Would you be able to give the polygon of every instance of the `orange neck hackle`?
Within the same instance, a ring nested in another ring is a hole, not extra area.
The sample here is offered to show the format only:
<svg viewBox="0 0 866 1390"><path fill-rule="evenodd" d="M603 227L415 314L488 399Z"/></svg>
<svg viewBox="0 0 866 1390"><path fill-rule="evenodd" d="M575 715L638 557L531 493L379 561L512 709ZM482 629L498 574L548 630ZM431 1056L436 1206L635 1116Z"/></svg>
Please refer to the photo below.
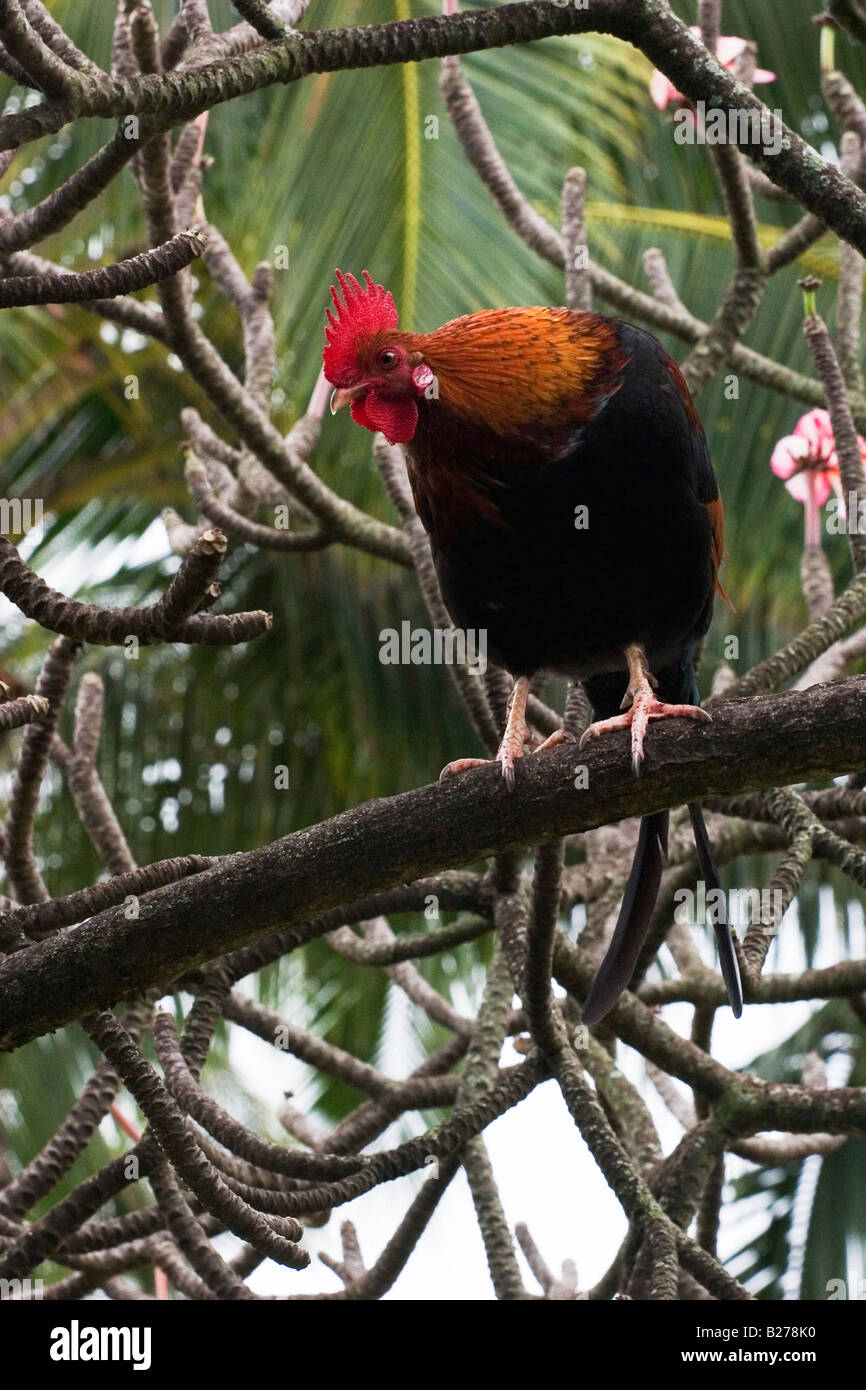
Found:
<svg viewBox="0 0 866 1390"><path fill-rule="evenodd" d="M620 358L613 329L604 317L561 309L537 307L486 310L450 321L431 334L396 334L411 354L419 353L435 377L435 396L442 407L470 420L482 420L487 428L501 435L520 434L531 420L537 429L556 428L566 416L572 424L589 418L608 391L611 369Z"/></svg>

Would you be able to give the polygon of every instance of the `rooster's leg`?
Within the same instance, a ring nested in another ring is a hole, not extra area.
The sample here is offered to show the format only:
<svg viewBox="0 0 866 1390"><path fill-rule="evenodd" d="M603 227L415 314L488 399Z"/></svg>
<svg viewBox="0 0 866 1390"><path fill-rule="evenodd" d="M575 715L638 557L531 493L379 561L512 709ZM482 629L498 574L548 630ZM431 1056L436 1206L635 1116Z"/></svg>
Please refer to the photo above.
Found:
<svg viewBox="0 0 866 1390"><path fill-rule="evenodd" d="M529 736L525 718L525 711L531 683L527 677L519 677L515 682L509 702L506 728L495 759L501 766L506 785L510 792L514 787L514 761L523 755L523 746ZM440 774L440 783L450 776L472 768L486 765L491 760L476 758L462 758L449 763Z"/></svg>
<svg viewBox="0 0 866 1390"><path fill-rule="evenodd" d="M530 690L530 680L526 677L519 677L515 682L509 702L506 728L495 759L501 766L507 789L512 792L515 782L514 761L523 756L523 748L530 736L525 717L526 706ZM486 765L491 760L478 758L463 758L449 763L440 774L440 782L451 776L469 769ZM560 730L554 733L540 745L536 752L553 747L565 741L572 741L572 735Z"/></svg>
<svg viewBox="0 0 866 1390"><path fill-rule="evenodd" d="M666 704L656 698L652 687L657 684L648 669L645 653L637 644L625 648L631 680L622 703L627 713L590 724L579 743L582 748L587 740L610 731L626 728L631 728L632 769L635 776L639 775L644 756L644 739L650 720L680 717L687 717L710 723L710 715L698 706L683 704Z"/></svg>

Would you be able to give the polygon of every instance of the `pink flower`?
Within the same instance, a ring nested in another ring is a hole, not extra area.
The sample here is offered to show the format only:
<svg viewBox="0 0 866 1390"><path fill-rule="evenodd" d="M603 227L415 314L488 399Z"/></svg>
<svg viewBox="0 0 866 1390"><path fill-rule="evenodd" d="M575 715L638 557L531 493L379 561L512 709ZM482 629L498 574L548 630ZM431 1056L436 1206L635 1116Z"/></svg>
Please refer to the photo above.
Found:
<svg viewBox="0 0 866 1390"><path fill-rule="evenodd" d="M833 490L842 499L842 486L830 416L826 410L814 409L801 417L794 428L794 433L779 440L775 446L771 458L772 471L785 481L786 489L806 507L806 544L819 544L818 513ZM858 435L861 458L866 466L866 440Z"/></svg>
<svg viewBox="0 0 866 1390"><path fill-rule="evenodd" d="M781 438L774 448L771 458L771 467L776 476L785 479L788 491L799 501L805 502L808 489L807 470L811 472L812 478L818 485L816 492L820 506L825 503L830 491L830 484L825 471L818 474L813 470L820 465L810 456L809 444L803 436L792 435Z"/></svg>
<svg viewBox="0 0 866 1390"><path fill-rule="evenodd" d="M650 94L655 105L663 111L671 101L685 101L686 99L666 77L658 70L654 70L650 82ZM719 37L716 52L719 61L723 66L731 68L747 46L747 40L731 36ZM775 80L776 73L756 68L754 75L754 83L766 83ZM700 27L692 26L689 32L700 38Z"/></svg>
<svg viewBox="0 0 866 1390"><path fill-rule="evenodd" d="M816 498L819 506L823 506L833 488L841 496L841 483L833 433L829 413L822 409L815 409L802 416L795 427L793 434L779 440L772 453L771 466L774 473L785 480L788 491L799 501L805 502L809 488L808 475L814 477ZM861 456L866 464L866 441L858 435Z"/></svg>

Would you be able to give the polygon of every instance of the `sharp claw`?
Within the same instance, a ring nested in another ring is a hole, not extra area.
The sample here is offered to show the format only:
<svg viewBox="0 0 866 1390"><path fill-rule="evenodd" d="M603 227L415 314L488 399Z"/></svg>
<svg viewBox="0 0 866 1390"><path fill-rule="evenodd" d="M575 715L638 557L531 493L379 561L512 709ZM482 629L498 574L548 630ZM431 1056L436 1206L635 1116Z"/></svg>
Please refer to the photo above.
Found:
<svg viewBox="0 0 866 1390"><path fill-rule="evenodd" d="M468 770L486 765L487 760L475 758L466 758L453 761L445 766L439 774L438 783L442 785L446 781Z"/></svg>
<svg viewBox="0 0 866 1390"><path fill-rule="evenodd" d="M515 787L515 771L513 765L503 762L502 767L503 776L505 781L507 792L512 793Z"/></svg>
<svg viewBox="0 0 866 1390"><path fill-rule="evenodd" d="M700 722L711 722L711 716L700 707L673 704L667 705L659 701L651 694L647 697L638 692L632 700L630 691L626 697L631 706L628 712L595 722L585 730L579 744L581 750L591 738L599 737L604 733L620 729L631 728L632 738L631 769L635 777L640 777L644 756L643 742L651 721L674 717L690 717Z"/></svg>
<svg viewBox="0 0 866 1390"><path fill-rule="evenodd" d="M560 729L555 731L545 739L541 740L533 750L533 754L549 750L564 744L577 744L577 737L572 732Z"/></svg>

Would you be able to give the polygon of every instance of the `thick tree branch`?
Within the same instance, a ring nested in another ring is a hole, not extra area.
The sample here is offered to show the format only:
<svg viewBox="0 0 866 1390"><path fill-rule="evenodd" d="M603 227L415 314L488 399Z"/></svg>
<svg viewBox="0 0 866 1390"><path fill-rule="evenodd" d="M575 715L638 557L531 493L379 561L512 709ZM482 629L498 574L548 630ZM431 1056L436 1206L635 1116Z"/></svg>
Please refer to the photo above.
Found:
<svg viewBox="0 0 866 1390"><path fill-rule="evenodd" d="M180 233L153 249L126 260L88 272L44 274L28 276L12 276L0 282L0 308L53 303L68 303L107 299L150 286L175 275L201 254L205 244L205 234L201 229L193 228Z"/></svg>
<svg viewBox="0 0 866 1390"><path fill-rule="evenodd" d="M0 968L0 1048L9 1049L122 998L177 979L185 970L258 938L276 925L297 928L297 945L334 927L309 920L328 908L383 887L511 849L703 797L706 793L736 794L832 776L866 762L866 676L811 690L720 705L706 727L659 725L654 731L644 775L637 781L628 776L625 737L611 736L585 757L570 747L522 760L513 796L506 793L495 767L480 769L443 786L435 785L366 804L255 851L227 857L219 867L144 896L139 921L127 921L121 908L111 909L57 940L42 942L9 958ZM590 790L574 791L574 766L580 757L589 769Z"/></svg>

